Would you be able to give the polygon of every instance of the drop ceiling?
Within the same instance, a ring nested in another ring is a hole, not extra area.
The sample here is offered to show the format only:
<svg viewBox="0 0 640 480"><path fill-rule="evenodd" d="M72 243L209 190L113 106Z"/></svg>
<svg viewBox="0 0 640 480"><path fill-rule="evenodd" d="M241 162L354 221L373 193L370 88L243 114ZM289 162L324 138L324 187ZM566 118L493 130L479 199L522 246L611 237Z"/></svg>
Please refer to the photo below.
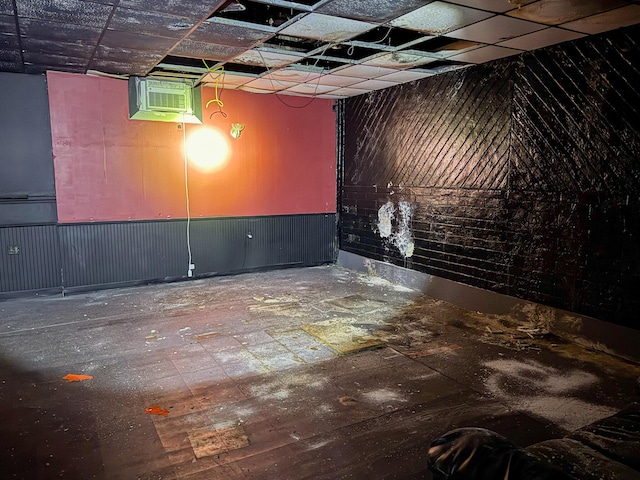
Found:
<svg viewBox="0 0 640 480"><path fill-rule="evenodd" d="M637 1L605 0L435 0L302 0L295 2L280 0L57 0L0 0L0 71L39 74L47 70L118 76L148 76L253 92L331 98L342 98L361 94L453 70L640 23L640 6Z"/></svg>

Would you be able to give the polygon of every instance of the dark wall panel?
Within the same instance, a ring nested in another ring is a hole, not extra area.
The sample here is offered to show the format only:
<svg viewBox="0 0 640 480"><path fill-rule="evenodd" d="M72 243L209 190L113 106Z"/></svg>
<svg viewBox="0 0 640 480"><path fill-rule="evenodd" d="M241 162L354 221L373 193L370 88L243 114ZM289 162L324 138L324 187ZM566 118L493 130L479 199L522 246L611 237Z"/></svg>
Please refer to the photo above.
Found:
<svg viewBox="0 0 640 480"><path fill-rule="evenodd" d="M472 73L466 70L436 77L426 82L413 83L355 98L347 103L345 157L350 160L345 163L345 185L416 185L429 187L484 188L488 189L503 188L506 180L510 106L509 65L497 65L493 67L478 67ZM482 164L476 161L482 157Z"/></svg>
<svg viewBox="0 0 640 480"><path fill-rule="evenodd" d="M0 293L39 290L56 288L61 290L59 252L55 224L46 226L0 227Z"/></svg>
<svg viewBox="0 0 640 480"><path fill-rule="evenodd" d="M59 226L65 288L71 288L179 278L187 276L189 262L186 221L67 224ZM226 274L261 268L314 265L336 261L337 241L335 233L336 218L334 214L309 214L303 215L206 219L192 220L190 226L190 243L195 275Z"/></svg>
<svg viewBox="0 0 640 480"><path fill-rule="evenodd" d="M637 328L640 267L640 100L637 87L640 83L640 26L589 38L354 98L344 101L344 183L341 193L341 249L401 265L457 281ZM402 203L411 207L405 232L400 207ZM409 252L397 246L400 240L414 242Z"/></svg>
<svg viewBox="0 0 640 480"><path fill-rule="evenodd" d="M2 150L0 157L0 225L12 225L50 223L57 221L51 135L46 81L44 76L28 75L8 73L0 73L0 103L3 109L4 117L0 131L0 143Z"/></svg>

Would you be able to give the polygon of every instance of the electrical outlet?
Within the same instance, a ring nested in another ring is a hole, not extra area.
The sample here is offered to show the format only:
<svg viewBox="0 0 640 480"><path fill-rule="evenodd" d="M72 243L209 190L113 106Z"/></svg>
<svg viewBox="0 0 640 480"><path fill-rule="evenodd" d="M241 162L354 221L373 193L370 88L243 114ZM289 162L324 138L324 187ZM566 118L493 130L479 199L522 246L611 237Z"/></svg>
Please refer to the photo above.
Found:
<svg viewBox="0 0 640 480"><path fill-rule="evenodd" d="M191 263L193 264L189 264L189 270L195 270L196 266L195 268L195 264Z"/></svg>
<svg viewBox="0 0 640 480"><path fill-rule="evenodd" d="M189 278L193 277L193 272L190 268L188 271L188 276Z"/></svg>

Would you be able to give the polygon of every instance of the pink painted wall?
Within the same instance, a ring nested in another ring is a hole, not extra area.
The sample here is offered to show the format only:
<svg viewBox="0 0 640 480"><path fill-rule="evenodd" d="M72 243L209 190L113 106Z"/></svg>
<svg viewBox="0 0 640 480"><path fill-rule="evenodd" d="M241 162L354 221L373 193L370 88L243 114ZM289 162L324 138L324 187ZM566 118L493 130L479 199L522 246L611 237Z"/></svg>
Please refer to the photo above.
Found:
<svg viewBox="0 0 640 480"><path fill-rule="evenodd" d="M60 223L179 218L186 218L183 131L174 123L128 120L127 84L124 80L54 72L47 73L51 120L58 215ZM189 165L188 171L191 217L248 216L311 213L334 213L336 209L336 157L335 118L331 101L317 99L304 108L290 108L273 95L260 95L225 89L220 95L227 117L213 113L217 108L214 103L204 110L204 126L217 128L228 137L232 150L228 163L222 168L206 174ZM232 123L242 123L246 126L240 138L235 140L228 135ZM214 88L203 88L203 106L216 95ZM309 99L285 96L286 103L303 106ZM187 136L203 126L186 123Z"/></svg>

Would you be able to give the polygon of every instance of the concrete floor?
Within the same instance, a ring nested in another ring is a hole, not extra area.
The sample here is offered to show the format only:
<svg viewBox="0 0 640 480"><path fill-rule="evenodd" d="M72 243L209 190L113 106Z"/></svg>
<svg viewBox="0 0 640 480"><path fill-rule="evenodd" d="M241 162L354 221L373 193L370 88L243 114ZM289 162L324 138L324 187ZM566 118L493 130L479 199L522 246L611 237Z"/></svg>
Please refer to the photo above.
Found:
<svg viewBox="0 0 640 480"><path fill-rule="evenodd" d="M522 326L504 317L492 317L465 310L381 280L334 266L239 275L57 297L12 299L0 302L0 462L3 478L38 479L431 479L425 463L426 445L449 429L464 426L481 426L497 431L523 446L563 434L611 414L636 399L635 380L640 374L637 366L551 338L533 326ZM69 373L93 376L88 380L71 382L62 378Z"/></svg>

